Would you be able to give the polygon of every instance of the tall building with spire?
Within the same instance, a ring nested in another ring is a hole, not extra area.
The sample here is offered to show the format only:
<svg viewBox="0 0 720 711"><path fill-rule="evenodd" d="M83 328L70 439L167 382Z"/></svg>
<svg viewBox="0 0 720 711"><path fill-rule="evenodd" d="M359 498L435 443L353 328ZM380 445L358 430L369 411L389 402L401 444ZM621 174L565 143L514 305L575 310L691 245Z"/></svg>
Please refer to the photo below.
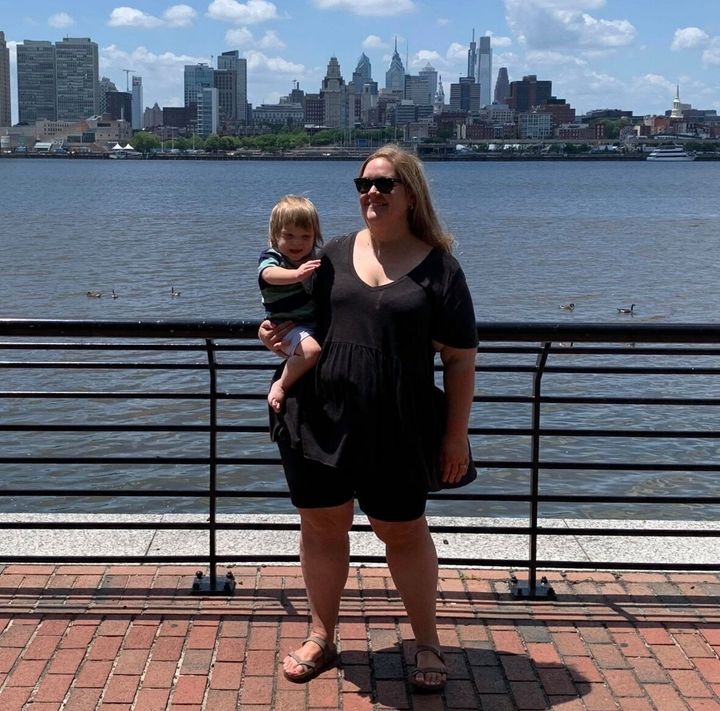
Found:
<svg viewBox="0 0 720 711"><path fill-rule="evenodd" d="M680 100L679 91L679 83L676 87L676 95L673 101L672 108L670 116L672 118L679 119L683 119L683 108Z"/></svg>
<svg viewBox="0 0 720 711"><path fill-rule="evenodd" d="M5 39L4 32L0 31L0 126L11 126L11 105L10 82L9 57L9 51Z"/></svg>
<svg viewBox="0 0 720 711"><path fill-rule="evenodd" d="M371 72L371 64L369 59L363 52L358 60L357 65L352 77L353 88L355 94L361 94L363 85L372 81Z"/></svg>
<svg viewBox="0 0 720 711"><path fill-rule="evenodd" d="M473 27L472 34L472 39L468 50L467 59L467 72L466 76L476 80L477 74L478 57L477 50L477 45L475 41L475 32Z"/></svg>
<svg viewBox="0 0 720 711"><path fill-rule="evenodd" d="M434 98L434 114L439 114L443 113L445 105L445 96L443 88L442 79L441 74L438 77L438 86L437 91Z"/></svg>
<svg viewBox="0 0 720 711"><path fill-rule="evenodd" d="M502 104L506 104L510 91L510 86L508 74L506 67L500 67L498 73L494 91L494 103Z"/></svg>
<svg viewBox="0 0 720 711"><path fill-rule="evenodd" d="M405 77L405 70L400 56L397 50L397 38L395 38L395 46L389 69L387 70L385 86L386 90L404 93Z"/></svg>

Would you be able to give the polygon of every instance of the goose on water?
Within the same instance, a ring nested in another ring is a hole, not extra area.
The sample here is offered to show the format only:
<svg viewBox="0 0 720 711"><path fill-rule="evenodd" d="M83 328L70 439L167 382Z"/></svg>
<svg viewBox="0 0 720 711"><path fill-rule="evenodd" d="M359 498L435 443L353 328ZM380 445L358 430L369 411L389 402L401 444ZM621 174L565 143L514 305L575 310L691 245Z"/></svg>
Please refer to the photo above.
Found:
<svg viewBox="0 0 720 711"><path fill-rule="evenodd" d="M575 309L575 305L574 303L570 303L568 304L564 304L560 306L560 309L569 311L573 311Z"/></svg>
<svg viewBox="0 0 720 711"><path fill-rule="evenodd" d="M631 304L631 308L619 308L618 307L617 312L621 314L633 314L634 310L635 304Z"/></svg>

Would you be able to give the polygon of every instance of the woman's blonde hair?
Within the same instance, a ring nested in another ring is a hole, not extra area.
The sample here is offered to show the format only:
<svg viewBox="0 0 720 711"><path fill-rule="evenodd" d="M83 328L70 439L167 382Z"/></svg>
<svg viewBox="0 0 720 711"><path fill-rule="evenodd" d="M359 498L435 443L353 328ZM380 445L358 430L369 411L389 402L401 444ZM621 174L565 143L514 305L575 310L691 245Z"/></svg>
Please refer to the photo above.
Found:
<svg viewBox="0 0 720 711"><path fill-rule="evenodd" d="M288 225L293 224L301 228L313 230L314 238L314 245L322 244L322 237L317 209L311 201L305 197L289 194L280 198L273 208L270 214L268 232L270 246L277 248L278 242L282 229Z"/></svg>
<svg viewBox="0 0 720 711"><path fill-rule="evenodd" d="M451 252L454 245L454 238L441 225L431 201L429 187L421 161L414 155L395 144L387 144L374 152L364 161L360 169L359 177L361 177L368 163L376 158L384 158L391 163L397 176L402 182L411 200L412 205L408 212L408 220L410 231L419 239L446 252Z"/></svg>

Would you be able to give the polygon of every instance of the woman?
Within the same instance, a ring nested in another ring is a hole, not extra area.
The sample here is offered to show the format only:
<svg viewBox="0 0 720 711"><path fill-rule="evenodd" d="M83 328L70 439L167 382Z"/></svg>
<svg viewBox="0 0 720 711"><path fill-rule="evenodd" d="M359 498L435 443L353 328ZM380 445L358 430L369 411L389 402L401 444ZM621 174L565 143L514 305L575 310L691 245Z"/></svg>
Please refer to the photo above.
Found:
<svg viewBox="0 0 720 711"><path fill-rule="evenodd" d="M317 279L318 334L323 348L314 378L310 374L288 396L284 412L270 423L277 441L291 495L301 519L301 563L311 611L312 632L307 641L283 660L284 675L293 682L307 682L336 661L334 639L340 601L349 571L349 531L352 523L355 498L385 548L390 572L403 601L416 639L417 650L410 682L418 691L435 692L443 690L447 674L436 627L437 557L424 514L428 491L459 482L471 466L467 430L473 395L477 329L472 303L462 270L450 254L453 239L441 229L419 160L392 144L379 149L365 161L355 182L365 229L333 240L327 245ZM285 330L263 321L259 336L268 347L276 349ZM439 351L442 364L445 396L434 386L434 353Z"/></svg>

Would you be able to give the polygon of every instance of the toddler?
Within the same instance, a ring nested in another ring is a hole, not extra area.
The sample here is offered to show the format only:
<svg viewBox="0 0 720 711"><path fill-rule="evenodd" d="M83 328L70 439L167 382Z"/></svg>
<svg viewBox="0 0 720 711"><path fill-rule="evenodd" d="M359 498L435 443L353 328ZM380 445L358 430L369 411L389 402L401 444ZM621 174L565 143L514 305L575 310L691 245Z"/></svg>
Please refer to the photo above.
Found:
<svg viewBox="0 0 720 711"><path fill-rule="evenodd" d="M277 202L271 213L269 223L269 247L260 254L258 270L260 291L268 319L275 323L290 320L295 324L285 337L288 344L284 350L287 359L280 378L273 383L268 394L268 403L275 412L280 411L288 389L317 362L321 348L313 335L315 314L312 292L314 271L321 265L315 249L322 241L317 210L311 201L303 197L287 194Z"/></svg>

